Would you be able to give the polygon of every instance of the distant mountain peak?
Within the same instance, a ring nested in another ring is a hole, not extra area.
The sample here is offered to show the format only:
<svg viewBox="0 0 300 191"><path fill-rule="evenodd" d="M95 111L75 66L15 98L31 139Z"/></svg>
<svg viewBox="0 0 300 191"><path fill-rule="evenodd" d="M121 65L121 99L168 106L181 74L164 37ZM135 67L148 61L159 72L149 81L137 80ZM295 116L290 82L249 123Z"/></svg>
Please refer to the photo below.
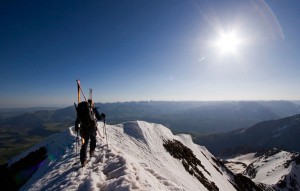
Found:
<svg viewBox="0 0 300 191"><path fill-rule="evenodd" d="M250 178L257 183L261 183L265 185L269 188L275 190L300 190L300 157L299 153L291 152L287 152L279 149L273 148L274 149L267 150L263 152L246 154L247 155L242 155L226 160L226 166L236 173L241 173Z"/></svg>
<svg viewBox="0 0 300 191"><path fill-rule="evenodd" d="M276 148L292 152L300 152L300 143L299 139L300 129L300 114L292 116L283 118L275 120L271 120L260 122L250 127L242 129L238 129L230 132L224 133L215 134L201 137L195 140L196 143L204 145L214 154L218 156L225 157L231 157L238 154L244 154L252 152L260 151L264 151L268 149Z"/></svg>

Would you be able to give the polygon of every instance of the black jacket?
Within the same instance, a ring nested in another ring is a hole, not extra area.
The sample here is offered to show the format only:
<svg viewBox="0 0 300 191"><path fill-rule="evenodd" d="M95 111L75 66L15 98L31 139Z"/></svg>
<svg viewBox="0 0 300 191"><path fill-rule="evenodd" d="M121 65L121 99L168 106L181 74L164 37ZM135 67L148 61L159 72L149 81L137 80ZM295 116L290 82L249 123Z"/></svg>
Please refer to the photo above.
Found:
<svg viewBox="0 0 300 191"><path fill-rule="evenodd" d="M98 121L105 120L105 114L103 113L99 114L99 113L97 109L98 108L93 108L93 111L97 120ZM79 129L80 120L78 116L77 117L75 123L75 131L77 132Z"/></svg>

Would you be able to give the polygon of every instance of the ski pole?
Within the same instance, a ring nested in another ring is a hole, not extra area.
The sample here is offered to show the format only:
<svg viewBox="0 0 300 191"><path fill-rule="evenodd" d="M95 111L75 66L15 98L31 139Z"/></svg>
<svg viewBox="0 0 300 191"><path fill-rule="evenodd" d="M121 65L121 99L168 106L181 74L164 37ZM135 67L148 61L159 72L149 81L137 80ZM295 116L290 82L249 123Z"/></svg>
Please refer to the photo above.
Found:
<svg viewBox="0 0 300 191"><path fill-rule="evenodd" d="M103 131L103 138L105 135L105 129L104 131L105 125L105 120L104 118Z"/></svg>
<svg viewBox="0 0 300 191"><path fill-rule="evenodd" d="M104 118L104 128L105 130L106 142L108 146L108 142L106 130L106 123Z"/></svg>
<svg viewBox="0 0 300 191"><path fill-rule="evenodd" d="M96 117L95 118L95 122L98 134L99 134L100 138L102 138L102 136L100 132L98 127L98 123Z"/></svg>
<svg viewBox="0 0 300 191"><path fill-rule="evenodd" d="M101 139L102 138L103 138L98 128L97 129L98 133Z"/></svg>
<svg viewBox="0 0 300 191"><path fill-rule="evenodd" d="M78 138L79 140L78 135L78 131L77 131L76 144L76 156L78 153Z"/></svg>
<svg viewBox="0 0 300 191"><path fill-rule="evenodd" d="M98 127L98 123L96 121L96 126L98 134L99 134L100 138L103 138L103 136L102 136Z"/></svg>

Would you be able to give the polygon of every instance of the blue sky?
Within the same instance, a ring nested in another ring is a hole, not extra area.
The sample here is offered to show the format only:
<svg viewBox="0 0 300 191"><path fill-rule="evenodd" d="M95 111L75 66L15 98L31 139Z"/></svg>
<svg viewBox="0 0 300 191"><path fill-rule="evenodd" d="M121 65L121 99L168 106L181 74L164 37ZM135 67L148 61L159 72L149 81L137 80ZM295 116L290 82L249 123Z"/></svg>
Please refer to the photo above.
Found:
<svg viewBox="0 0 300 191"><path fill-rule="evenodd" d="M300 2L292 0L278 1L247 0L239 1L195 0L180 1L176 0L150 1L145 0L81 1L55 0L47 1L32 0L28 1L0 1L0 86L0 107L63 106L70 105L77 100L75 79L80 79L84 91L88 95L88 88L93 88L95 102L102 102L152 100L300 100L300 55L298 50L300 46ZM216 44L220 38L220 33L228 33L235 30L240 40L234 52L222 52Z"/></svg>

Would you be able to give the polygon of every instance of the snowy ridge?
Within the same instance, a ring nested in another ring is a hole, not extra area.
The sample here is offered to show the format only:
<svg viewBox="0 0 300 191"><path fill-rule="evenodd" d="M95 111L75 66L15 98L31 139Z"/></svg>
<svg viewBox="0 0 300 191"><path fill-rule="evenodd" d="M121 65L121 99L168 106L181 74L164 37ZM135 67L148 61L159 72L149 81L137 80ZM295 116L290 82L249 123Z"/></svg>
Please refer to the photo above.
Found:
<svg viewBox="0 0 300 191"><path fill-rule="evenodd" d="M40 146L45 145L48 151L48 158L40 164L38 169L20 190L126 190L208 190L199 180L187 172L180 160L173 158L166 150L163 145L165 140L177 140L192 150L195 155L201 162L205 169L198 167L206 179L213 183L220 190L229 191L236 190L234 175L229 171L219 165L213 155L203 147L193 143L190 135L173 135L169 129L161 125L139 121L134 121L116 125L107 125L108 144L97 135L97 146L94 154L85 167L81 168L79 162L79 156L76 152L76 148L74 126L64 132L50 137L38 145ZM98 128L102 132L103 123L99 123Z"/></svg>

